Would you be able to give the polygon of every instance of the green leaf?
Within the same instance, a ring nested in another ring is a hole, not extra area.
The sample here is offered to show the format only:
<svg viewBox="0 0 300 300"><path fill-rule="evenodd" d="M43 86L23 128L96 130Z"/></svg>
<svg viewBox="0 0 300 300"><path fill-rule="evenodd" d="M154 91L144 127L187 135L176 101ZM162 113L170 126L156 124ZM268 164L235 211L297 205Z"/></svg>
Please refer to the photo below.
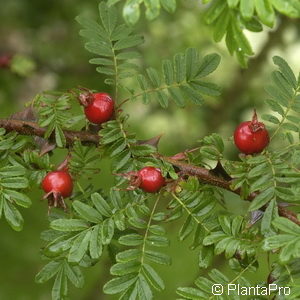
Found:
<svg viewBox="0 0 300 300"><path fill-rule="evenodd" d="M4 192L4 197L8 199L9 201L14 202L19 205L23 207L28 208L32 203L29 197L22 193L12 190L6 189Z"/></svg>
<svg viewBox="0 0 300 300"><path fill-rule="evenodd" d="M283 14L284 14L292 18L298 18L300 15L300 4L298 0L292 0L288 1L284 0L271 0L271 1L273 5L276 9L277 10Z"/></svg>
<svg viewBox="0 0 300 300"><path fill-rule="evenodd" d="M241 13L244 19L249 20L253 17L254 11L254 0L241 0L240 7Z"/></svg>
<svg viewBox="0 0 300 300"><path fill-rule="evenodd" d="M126 229L125 224L125 217L123 213L119 211L120 212L116 212L113 217L115 224L118 229L122 231Z"/></svg>
<svg viewBox="0 0 300 300"><path fill-rule="evenodd" d="M140 16L140 0L127 0L124 6L123 11L123 16L126 22L129 24L133 25L139 20Z"/></svg>
<svg viewBox="0 0 300 300"><path fill-rule="evenodd" d="M203 98L196 90L196 89L193 84L191 84L188 86L182 85L180 88L181 91L187 96L190 101L198 105L200 105L204 102Z"/></svg>
<svg viewBox="0 0 300 300"><path fill-rule="evenodd" d="M43 269L36 275L35 280L36 283L44 283L50 279L57 274L61 267L61 262L59 261L52 261L43 267Z"/></svg>
<svg viewBox="0 0 300 300"><path fill-rule="evenodd" d="M228 5L231 9L232 8L236 7L239 2L239 0L227 0Z"/></svg>
<svg viewBox="0 0 300 300"><path fill-rule="evenodd" d="M161 106L161 107L166 108L168 107L168 96L162 91L157 91L156 93L155 91L155 95L158 99L158 101Z"/></svg>
<svg viewBox="0 0 300 300"><path fill-rule="evenodd" d="M198 289L189 287L179 287L176 292L179 295L185 298L186 299L198 300L199 299L204 299L208 298L206 296L203 292Z"/></svg>
<svg viewBox="0 0 300 300"><path fill-rule="evenodd" d="M116 157L115 161L117 162L115 167L113 168L117 171L118 171L128 162L131 157L131 152L126 150L125 150L118 155Z"/></svg>
<svg viewBox="0 0 300 300"><path fill-rule="evenodd" d="M138 279L137 284L138 288L138 292L140 299L149 300L153 299L152 291L151 291L150 287L147 282L144 276L140 273Z"/></svg>
<svg viewBox="0 0 300 300"><path fill-rule="evenodd" d="M25 175L25 169L23 167L19 166L5 166L0 169L0 177L12 177L21 176Z"/></svg>
<svg viewBox="0 0 300 300"><path fill-rule="evenodd" d="M138 273L141 267L141 262L139 261L134 260L130 261L124 262L114 264L111 268L110 271L110 272L112 275L121 276L130 274L134 273Z"/></svg>
<svg viewBox="0 0 300 300"><path fill-rule="evenodd" d="M176 82L179 83L185 80L186 70L185 60L185 56L181 53L177 53L179 54L175 54L173 61Z"/></svg>
<svg viewBox="0 0 300 300"><path fill-rule="evenodd" d="M262 175L263 173L264 175L264 171L268 168L268 162L264 162L264 163L259 164L250 170L248 175L249 177L250 178L251 178Z"/></svg>
<svg viewBox="0 0 300 300"><path fill-rule="evenodd" d="M275 85L281 90L283 94L285 94L290 98L292 98L294 93L292 88L289 84L289 83L282 74L282 73L278 71L274 71L272 74L272 79Z"/></svg>
<svg viewBox="0 0 300 300"><path fill-rule="evenodd" d="M230 218L228 216L222 215L218 217L219 223L221 225L223 232L227 234L227 235L231 235L231 225Z"/></svg>
<svg viewBox="0 0 300 300"><path fill-rule="evenodd" d="M204 238L203 243L203 245L208 246L206 245L211 245L226 237L227 236L223 233L225 232L217 231L219 232L214 232L209 235L208 236Z"/></svg>
<svg viewBox="0 0 300 300"><path fill-rule="evenodd" d="M272 187L273 188L269 188L262 192L257 195L251 203L249 207L249 211L253 211L258 209L262 207L264 205L274 197L274 188Z"/></svg>
<svg viewBox="0 0 300 300"><path fill-rule="evenodd" d="M157 88L161 85L161 81L157 72L154 68L147 68L146 71L151 83L154 88Z"/></svg>
<svg viewBox="0 0 300 300"><path fill-rule="evenodd" d="M130 234L122 236L118 240L120 244L128 246L138 246L142 244L143 242L143 237L141 235L137 234Z"/></svg>
<svg viewBox="0 0 300 300"><path fill-rule="evenodd" d="M92 259L98 259L102 254L102 233L101 229L102 229L100 224L93 227L92 231L89 243L89 248L90 254Z"/></svg>
<svg viewBox="0 0 300 300"><path fill-rule="evenodd" d="M144 36L138 35L133 35L119 40L115 43L114 48L116 50L122 50L128 48L135 47L143 43L144 42L143 37Z"/></svg>
<svg viewBox="0 0 300 300"><path fill-rule="evenodd" d="M141 229L143 229L147 227L147 223L142 219L134 217L132 217L128 219L128 221L130 224L131 225L136 228Z"/></svg>
<svg viewBox="0 0 300 300"><path fill-rule="evenodd" d="M84 280L83 275L79 267L77 266L70 266L69 264L65 263L65 267L64 270L67 277L72 283L75 287L80 288L82 288L84 285Z"/></svg>
<svg viewBox="0 0 300 300"><path fill-rule="evenodd" d="M272 232L271 225L274 214L274 209L276 208L277 210L277 207L275 199L272 199L269 204L267 208L264 213L261 224L261 232L266 236L267 236L273 233Z"/></svg>
<svg viewBox="0 0 300 300"><path fill-rule="evenodd" d="M271 108L273 111L277 112L282 116L284 116L285 113L283 109L277 102L272 99L267 99L266 102Z"/></svg>
<svg viewBox="0 0 300 300"><path fill-rule="evenodd" d="M295 249L296 244L293 242L291 242L284 246L281 251L279 256L279 260L283 263L287 263L291 258L293 255L294 257ZM300 242L300 240L297 241Z"/></svg>
<svg viewBox="0 0 300 300"><path fill-rule="evenodd" d="M50 228L54 229L55 230L68 232L69 231L81 231L87 229L89 226L87 222L79 219L59 219L52 221L50 224Z"/></svg>
<svg viewBox="0 0 300 300"><path fill-rule="evenodd" d="M270 5L270 0L255 0L255 6L258 16L264 24L270 27L273 27L275 19L275 14L271 4Z"/></svg>
<svg viewBox="0 0 300 300"><path fill-rule="evenodd" d="M64 298L67 296L68 288L67 283L67 279L65 275L64 274L63 270L60 270L57 275L52 289L52 299L55 300L59 300Z"/></svg>
<svg viewBox="0 0 300 300"><path fill-rule="evenodd" d="M285 60L278 56L274 56L273 59L274 64L276 64L280 69L284 77L289 83L292 87L296 89L297 87L297 81L295 76L292 70ZM286 1L285 2L288 6L288 2Z"/></svg>
<svg viewBox="0 0 300 300"><path fill-rule="evenodd" d="M128 250L127 250L120 252L116 255L116 260L119 262L126 262L134 260L136 260L140 257L142 253L141 250L137 249L130 249Z"/></svg>
<svg viewBox="0 0 300 300"><path fill-rule="evenodd" d="M163 60L162 65L163 72L165 81L167 85L171 85L173 83L174 79L173 67L171 61L169 60Z"/></svg>
<svg viewBox="0 0 300 300"><path fill-rule="evenodd" d="M264 240L263 249L267 251L274 250L272 249L277 249L291 242L295 241L295 237L294 235L286 234L281 234L279 235L274 235L270 237L268 237Z"/></svg>
<svg viewBox="0 0 300 300"><path fill-rule="evenodd" d="M184 107L185 105L185 101L181 93L180 92L179 88L175 87L169 87L168 90L170 94L172 99L176 104L177 105L180 107Z"/></svg>
<svg viewBox="0 0 300 300"><path fill-rule="evenodd" d="M204 77L215 71L219 64L221 59L220 55L219 55L215 53L214 54L210 54L204 57L200 66L197 73L196 77L199 78Z"/></svg>
<svg viewBox="0 0 300 300"><path fill-rule="evenodd" d="M81 232L78 236L74 241L70 250L68 258L68 261L73 262L79 262L83 257L87 250L89 246L89 242L91 235L91 230L89 230L87 231Z"/></svg>
<svg viewBox="0 0 300 300"><path fill-rule="evenodd" d="M0 185L5 188L19 189L23 189L28 187L28 181L26 178L22 177L7 177L5 178L1 178L0 181Z"/></svg>
<svg viewBox="0 0 300 300"><path fill-rule="evenodd" d="M122 0L108 0L107 3L108 6L110 6L114 5Z"/></svg>
<svg viewBox="0 0 300 300"><path fill-rule="evenodd" d="M4 215L7 221L12 228L16 231L20 231L22 230L24 221L22 216L16 207L11 204L10 202L1 200L3 201L3 207Z"/></svg>
<svg viewBox="0 0 300 300"><path fill-rule="evenodd" d="M160 0L160 2L163 8L170 13L174 13L176 9L176 0Z"/></svg>
<svg viewBox="0 0 300 300"><path fill-rule="evenodd" d="M166 265L170 265L171 263L171 258L167 255L163 253L150 250L146 250L145 253L145 257L151 261L154 262L158 264Z"/></svg>
<svg viewBox="0 0 300 300"><path fill-rule="evenodd" d="M168 238L167 238L163 236L152 235L148 235L146 241L148 245L151 245L157 247L165 247L169 246L169 242Z"/></svg>
<svg viewBox="0 0 300 300"><path fill-rule="evenodd" d="M152 20L158 16L160 11L160 1L158 0L144 0L144 3L146 7L146 18L150 20Z"/></svg>
<svg viewBox="0 0 300 300"><path fill-rule="evenodd" d="M110 7L110 9L103 0L99 5L99 12L101 19L103 25L107 32L112 33L112 32L116 25L117 21L117 15L116 10L114 7Z"/></svg>
<svg viewBox="0 0 300 300"><path fill-rule="evenodd" d="M92 201L96 208L103 216L110 217L112 213L112 211L109 205L102 196L98 193L93 193L91 197Z"/></svg>
<svg viewBox="0 0 300 300"><path fill-rule="evenodd" d="M215 24L214 29L213 37L215 42L217 42L221 41L227 31L231 15L228 8L226 8L222 13L217 20Z"/></svg>
<svg viewBox="0 0 300 300"><path fill-rule="evenodd" d="M63 131L61 127L60 126L56 126L55 129L55 139L57 146L62 148L65 147L66 143L66 139Z"/></svg>
<svg viewBox="0 0 300 300"><path fill-rule="evenodd" d="M212 246L204 246L200 249L199 254L199 268L203 268L205 269L209 267L212 263L214 255L214 247Z"/></svg>
<svg viewBox="0 0 300 300"><path fill-rule="evenodd" d="M92 223L98 223L102 221L102 218L98 211L88 205L77 200L75 200L72 204L72 205L75 210L79 215L81 218L86 220Z"/></svg>
<svg viewBox="0 0 300 300"><path fill-rule="evenodd" d="M197 80L198 81L191 81L193 82L189 84L199 92L202 94L212 96L219 96L220 94L220 88L216 85L212 83L208 82L205 82Z"/></svg>
<svg viewBox="0 0 300 300"><path fill-rule="evenodd" d="M185 53L185 57L186 61L185 60L186 71L186 75L187 81L188 81L195 77L195 76L197 72L197 64L195 64L196 60L197 62L199 58L198 51L194 48L188 48ZM171 71L169 72L172 72L172 68L171 66ZM172 77L173 79L173 75L172 73ZM172 79L171 83L173 81Z"/></svg>
<svg viewBox="0 0 300 300"><path fill-rule="evenodd" d="M283 217L277 217L277 218L273 220L272 224L277 228L280 230L289 234L295 235L299 235L299 239L300 237L300 227L293 222Z"/></svg>
<svg viewBox="0 0 300 300"><path fill-rule="evenodd" d="M179 240L182 241L189 236L192 231L193 231L194 227L194 223L191 215L189 215L186 219L184 223L179 232Z"/></svg>
<svg viewBox="0 0 300 300"><path fill-rule="evenodd" d="M165 286L163 281L159 275L157 273L151 266L147 264L143 264L143 273L147 279L156 290L161 291L165 289Z"/></svg>
<svg viewBox="0 0 300 300"><path fill-rule="evenodd" d="M113 238L114 232L114 223L112 219L110 218L106 219L105 219L102 225L102 242L105 246L106 245L110 243L112 238Z"/></svg>
<svg viewBox="0 0 300 300"><path fill-rule="evenodd" d="M239 24L232 20L231 25L232 25L232 29L235 40L236 46L237 44L237 49L234 50L237 51L237 54L243 52L248 55L252 55L253 53L253 51L249 42L244 34L242 29L240 28ZM263 1L265 0L261 0Z"/></svg>
<svg viewBox="0 0 300 300"><path fill-rule="evenodd" d="M158 225L151 225L149 228L149 232L150 232L156 235L165 235L166 233L166 231L162 226Z"/></svg>
<svg viewBox="0 0 300 300"><path fill-rule="evenodd" d="M210 24L214 22L220 15L225 8L227 4L226 1L222 0L216 0L218 1L214 1L213 3L207 11L205 15L205 20L207 24Z"/></svg>
<svg viewBox="0 0 300 300"><path fill-rule="evenodd" d="M106 283L103 288L104 293L109 294L117 294L123 291L124 291L136 282L137 278L135 274L131 274L133 275L127 275L115 278Z"/></svg>

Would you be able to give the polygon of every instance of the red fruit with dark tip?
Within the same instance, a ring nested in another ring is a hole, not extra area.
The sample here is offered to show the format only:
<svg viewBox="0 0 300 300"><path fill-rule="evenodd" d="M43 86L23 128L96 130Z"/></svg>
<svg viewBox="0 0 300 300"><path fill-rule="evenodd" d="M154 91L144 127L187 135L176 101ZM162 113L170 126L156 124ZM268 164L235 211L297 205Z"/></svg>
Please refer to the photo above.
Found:
<svg viewBox="0 0 300 300"><path fill-rule="evenodd" d="M73 181L69 173L65 171L52 171L54 172L49 172L44 178L42 182L42 187L44 191L48 194L50 193L57 194L64 198L68 197L72 194L73 186Z"/></svg>
<svg viewBox="0 0 300 300"><path fill-rule="evenodd" d="M112 98L106 93L92 93L94 94L89 94L88 98L86 98L86 104L84 104L85 108L84 109L85 114L88 120L92 123L97 124L101 124L107 121L112 117L114 110L114 102Z"/></svg>
<svg viewBox="0 0 300 300"><path fill-rule="evenodd" d="M139 187L145 191L145 192L154 193L160 190L165 184L165 179L162 175L160 169L153 167L144 167L144 168L138 171L138 175L140 182L140 183Z"/></svg>
<svg viewBox="0 0 300 300"><path fill-rule="evenodd" d="M236 129L234 133L234 140L235 144L240 151L245 154L250 154L259 153L265 149L269 143L269 134L263 122L258 122L255 110L253 116L252 121L242 122Z"/></svg>

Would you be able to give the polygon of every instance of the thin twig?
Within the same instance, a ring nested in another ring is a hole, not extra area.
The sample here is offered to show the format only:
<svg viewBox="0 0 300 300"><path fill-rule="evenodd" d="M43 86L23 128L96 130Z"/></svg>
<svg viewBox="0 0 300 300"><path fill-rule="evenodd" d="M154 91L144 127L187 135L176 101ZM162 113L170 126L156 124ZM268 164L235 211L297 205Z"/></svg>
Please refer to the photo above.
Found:
<svg viewBox="0 0 300 300"><path fill-rule="evenodd" d="M217 176L211 173L211 171L205 168L182 162L170 157L162 156L158 154L157 156L161 159L171 164L179 169L183 175L195 176L202 182L210 185L219 187L234 193L240 196L241 192L240 189L232 189L231 185L231 181ZM22 135L36 136L43 137L47 129L39 127L37 123L33 122L10 119L0 119L0 128L4 128L8 132L17 132ZM72 145L76 140L80 140L84 144L99 144L99 137L97 134L93 134L87 131L76 131L64 130L64 132L68 146ZM279 205L278 210L279 215L288 219L300 226L300 221L295 213ZM259 194L257 193L253 193L245 200L252 201ZM53 135L49 138L53 140Z"/></svg>
<svg viewBox="0 0 300 300"><path fill-rule="evenodd" d="M46 129L38 126L36 122L17 120L11 119L0 119L0 127L5 129L8 132L18 132L19 134L24 135L44 137ZM100 139L97 134L93 134L87 131L78 131L64 130L64 134L66 139L67 146L72 145L76 140L80 140L84 144L98 144ZM50 140L54 140L54 136L51 135Z"/></svg>

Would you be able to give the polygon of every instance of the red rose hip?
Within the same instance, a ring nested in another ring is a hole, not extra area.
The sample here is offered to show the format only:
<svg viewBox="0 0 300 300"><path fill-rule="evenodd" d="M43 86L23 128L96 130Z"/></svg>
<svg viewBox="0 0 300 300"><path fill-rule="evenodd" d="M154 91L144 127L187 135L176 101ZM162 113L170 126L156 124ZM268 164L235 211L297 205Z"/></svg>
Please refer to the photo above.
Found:
<svg viewBox="0 0 300 300"><path fill-rule="evenodd" d="M234 140L235 144L240 151L245 154L250 154L259 153L264 150L269 143L269 135L267 130L263 122L258 122L255 110L253 116L252 121L242 122L236 129L234 133Z"/></svg>
<svg viewBox="0 0 300 300"><path fill-rule="evenodd" d="M165 179L162 175L160 169L153 167L144 167L144 168L138 171L138 175L140 182L139 187L145 191L145 192L154 193L160 190L165 184Z"/></svg>
<svg viewBox="0 0 300 300"><path fill-rule="evenodd" d="M90 93L86 94L81 94L80 97L81 104L84 105L84 112L88 120L92 123L97 124L101 124L107 121L112 117L114 110L114 102L112 98L106 93Z"/></svg>
<svg viewBox="0 0 300 300"><path fill-rule="evenodd" d="M58 193L64 198L68 197L72 194L73 186L73 182L71 177L69 173L65 171L52 171L54 172L49 172L45 177L42 182L42 186L43 190L47 193L53 192Z"/></svg>

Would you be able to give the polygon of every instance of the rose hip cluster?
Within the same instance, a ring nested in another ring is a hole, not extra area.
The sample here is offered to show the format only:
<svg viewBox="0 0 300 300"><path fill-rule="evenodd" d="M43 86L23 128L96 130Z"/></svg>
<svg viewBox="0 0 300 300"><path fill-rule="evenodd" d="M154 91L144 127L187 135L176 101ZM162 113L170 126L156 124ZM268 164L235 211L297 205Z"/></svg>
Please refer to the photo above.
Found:
<svg viewBox="0 0 300 300"><path fill-rule="evenodd" d="M234 133L234 140L235 144L240 151L245 154L254 154L263 151L269 142L269 134L262 122L258 122L255 110L251 121L242 122L236 129ZM61 170L53 171L48 173L42 181L42 187L46 194L44 198L48 199L48 204L49 208L53 207L60 207L66 209L64 198L71 196L73 188L73 181L66 166ZM115 104L113 99L106 93L93 93L86 90L78 96L81 105L84 106L84 112L86 117L91 123L99 125L109 120L113 117ZM165 179L158 168L147 166L138 171L134 171L118 175L125 177L129 180L129 186L126 190L131 190L139 188L148 193L157 193L166 183Z"/></svg>
<svg viewBox="0 0 300 300"><path fill-rule="evenodd" d="M41 184L44 191L46 193L43 198L48 200L49 211L51 207L59 207L66 210L66 205L63 199L71 196L73 188L73 180L66 167L62 170L58 170L50 172L45 176ZM93 93L87 90L78 96L80 104L84 107L84 112L86 117L91 123L99 125L108 121L113 117L115 104L113 99L106 93ZM160 169L152 167L146 167L136 172L129 172L130 180L131 184L129 189L136 188L140 188L146 192L151 193L158 192L165 184L165 180L161 173Z"/></svg>

